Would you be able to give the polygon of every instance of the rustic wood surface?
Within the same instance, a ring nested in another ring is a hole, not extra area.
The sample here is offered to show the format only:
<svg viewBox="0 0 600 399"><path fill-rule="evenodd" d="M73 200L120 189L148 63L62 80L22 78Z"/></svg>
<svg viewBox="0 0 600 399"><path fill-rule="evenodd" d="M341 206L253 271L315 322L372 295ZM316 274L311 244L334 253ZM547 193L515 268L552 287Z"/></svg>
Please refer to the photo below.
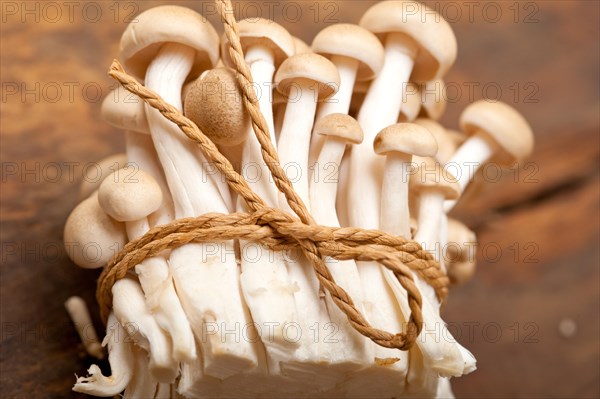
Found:
<svg viewBox="0 0 600 399"><path fill-rule="evenodd" d="M497 97L514 105L527 116L535 131L537 145L535 153L519 171L505 171L501 178L477 176L481 182L468 191L455 213L477 232L480 244L478 271L473 281L452 291L444 315L454 333L478 358L478 372L453 382L457 397L578 397L599 397L599 261L599 116L598 1L544 1L540 2L431 2L452 22L459 44L459 59L445 80L460 89L449 105L443 123L455 128L459 113L468 102L485 96ZM102 96L115 84L105 75L111 60L117 55L119 37L131 12L144 10L159 2L1 2L1 69L2 87L0 156L2 161L1 202L1 306L0 389L2 398L82 397L69 391L77 374L82 375L93 360L85 356L62 304L69 295L80 295L92 305L97 272L79 269L68 260L61 244L64 220L77 202L78 185L87 164L124 149L123 135L100 120L99 107ZM356 22L372 1L276 3L272 15L295 35L309 41L320 28L332 22ZM237 2L238 16L268 15L269 8L260 2ZM213 14L211 20L219 25L209 2L174 2ZM571 338L560 334L559 323L571 320L578 327ZM94 312L97 330L102 327Z"/></svg>

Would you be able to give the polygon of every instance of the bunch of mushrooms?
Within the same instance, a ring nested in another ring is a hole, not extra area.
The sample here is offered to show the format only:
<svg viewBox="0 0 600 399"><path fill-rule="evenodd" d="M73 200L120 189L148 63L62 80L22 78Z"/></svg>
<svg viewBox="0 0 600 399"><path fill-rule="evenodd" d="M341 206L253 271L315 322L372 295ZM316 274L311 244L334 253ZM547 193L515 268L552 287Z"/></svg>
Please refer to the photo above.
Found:
<svg viewBox="0 0 600 399"><path fill-rule="evenodd" d="M480 101L470 105L460 117L461 134L447 129L436 121L444 113L443 78L456 59L456 41L449 24L434 11L415 1L383 1L371 7L357 25L341 23L325 27L309 46L272 21L264 19L239 20L240 39L272 141L295 189L319 225L377 229L416 240L436 258L455 284L466 282L474 273L475 233L447 215L475 175L475 166L494 161L511 164L532 152L533 135L526 121L512 108L500 102ZM380 347L357 332L320 285L307 259L298 251L275 251L258 243L235 240L220 243L188 244L144 260L112 287L113 305L102 344L94 334L80 334L90 354L99 358L108 350L109 375L93 364L76 382L73 390L105 398L121 394L129 398L346 398L453 397L449 380L475 371L475 357L453 338L440 314L440 303L433 289L415 273L414 280L422 295L423 329L414 346L407 352ZM81 201L66 221L64 239L73 262L84 268L101 268L129 241L141 237L151 228L182 218L248 210L194 143L157 111L121 87L106 96L101 114L109 124L125 131L126 154L115 155L98 163L102 181L81 184ZM161 6L142 12L126 29L121 39L119 56L127 71L196 123L269 206L289 211L289 206L275 186L253 132L229 54L230 43L201 14L181 6ZM349 293L358 309L377 327L389 331L403 331L410 313L407 293L391 272L375 262L324 260L335 281ZM89 324L89 314L80 298L71 298L66 306L76 325Z"/></svg>

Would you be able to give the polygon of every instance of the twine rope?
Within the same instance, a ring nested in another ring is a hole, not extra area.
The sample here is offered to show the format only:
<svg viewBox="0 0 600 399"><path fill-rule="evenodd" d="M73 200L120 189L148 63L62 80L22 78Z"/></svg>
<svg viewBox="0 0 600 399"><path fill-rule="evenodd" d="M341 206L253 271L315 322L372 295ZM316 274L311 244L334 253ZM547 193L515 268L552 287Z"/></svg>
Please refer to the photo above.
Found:
<svg viewBox="0 0 600 399"><path fill-rule="evenodd" d="M413 279L412 271L433 287L441 303L447 296L448 279L432 256L415 241L376 230L368 230L351 227L337 228L317 225L279 163L278 155L271 141L266 121L259 108L250 71L245 61L230 0L215 0L224 25L226 35L230 43L229 54L237 72L236 77L242 90L244 104L250 115L254 132L261 146L262 157L271 172L278 190L283 193L295 217L279 209L271 208L252 190L244 179L193 122L155 93L142 85L125 72L118 61L114 60L108 73L126 89L160 112L164 117L176 124L187 137L198 143L205 156L222 173L231 189L244 199L250 211L230 214L207 214L194 218L178 219L166 225L155 227L139 238L128 243L105 267L98 281L97 296L102 318L106 320L112 306L112 286L130 270L147 258L189 243L219 242L235 239L260 243L277 252L300 248L311 264L321 286L329 292L334 302L347 317L352 327L361 334L383 347L409 350L423 328L422 297ZM324 261L324 256L339 260L375 261L392 271L406 292L411 313L407 321L405 332L391 333L372 326L356 307L348 293L335 282Z"/></svg>

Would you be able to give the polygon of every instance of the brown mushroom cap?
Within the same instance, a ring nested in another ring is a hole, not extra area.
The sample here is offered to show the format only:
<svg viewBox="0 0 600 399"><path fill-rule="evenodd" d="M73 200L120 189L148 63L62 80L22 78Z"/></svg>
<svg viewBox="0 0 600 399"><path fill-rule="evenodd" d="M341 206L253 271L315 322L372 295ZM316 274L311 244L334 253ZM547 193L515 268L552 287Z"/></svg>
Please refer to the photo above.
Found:
<svg viewBox="0 0 600 399"><path fill-rule="evenodd" d="M432 157L437 151L437 144L434 137L426 128L412 123L400 123L386 127L378 133L374 141L373 145L375 152L379 155L386 155L393 152L419 156L424 157Z"/></svg>
<svg viewBox="0 0 600 399"><path fill-rule="evenodd" d="M196 50L194 65L190 73L190 77L196 77L204 70L212 68L217 62L219 58L219 37L213 26L200 14L186 7L166 5L149 9L136 16L135 20L128 25L121 38L120 47L120 56L128 72L140 79L144 79L147 68L163 44L171 42L182 44L190 47Z"/></svg>
<svg viewBox="0 0 600 399"><path fill-rule="evenodd" d="M520 113L505 103L501 102L492 102L481 100L469 105L462 113L460 119L460 125L464 132L470 135L480 132L484 134L499 146L502 151L502 161L511 164L530 155L533 149L534 142L533 133L530 126Z"/></svg>
<svg viewBox="0 0 600 399"><path fill-rule="evenodd" d="M277 84L277 90L283 94L287 95L291 87L295 85L305 85L309 86L311 90L318 89L318 100L325 100L336 92L340 83L340 77L336 66L330 61L324 57L313 53L295 55L289 58L284 61L276 72L275 81Z"/></svg>
<svg viewBox="0 0 600 399"><path fill-rule="evenodd" d="M367 10L361 19L360 25L374 33L382 39L389 33L401 33L412 39L417 45L419 49L415 62L412 77L415 81L424 82L443 76L454 63L457 53L457 45L455 36L448 22L434 10L416 1L384 1L376 4Z"/></svg>
<svg viewBox="0 0 600 399"><path fill-rule="evenodd" d="M265 46L273 52L275 65L277 68L286 59L294 55L296 50L294 40L290 33L280 25L272 20L260 18L249 18L238 21L237 25L240 36L240 43L245 54L248 48L257 45ZM233 66L229 53L230 43L224 34L221 40L221 47L223 62L228 66Z"/></svg>
<svg viewBox="0 0 600 399"><path fill-rule="evenodd" d="M384 61L384 49L377 37L367 30L357 25L351 24L335 24L327 27L319 32L315 37L312 44L312 50L316 53L320 54L329 58L334 55L343 56L359 61L359 68L357 74L357 80L360 81L373 79L382 69Z"/></svg>
<svg viewBox="0 0 600 399"><path fill-rule="evenodd" d="M121 153L112 155L95 163L93 167L86 168L86 175L80 184L79 197L81 199L88 198L93 192L97 190L105 178L114 172L114 170L123 168L128 162L126 154Z"/></svg>
<svg viewBox="0 0 600 399"><path fill-rule="evenodd" d="M109 216L118 221L126 222L139 220L148 216L158 209L162 203L162 192L160 187L154 178L150 175L142 170L135 170L133 174L125 168L116 171L102 182L98 191L98 200L101 207Z"/></svg>
<svg viewBox="0 0 600 399"><path fill-rule="evenodd" d="M458 183L458 179L445 169L437 162L430 158L425 158L423 162L418 165L413 175L411 175L409 183L413 192L418 195L425 190L435 190L441 192L444 196L446 200L459 199L461 192L460 187Z"/></svg>
<svg viewBox="0 0 600 399"><path fill-rule="evenodd" d="M445 112L447 104L447 100L444 92L445 84L442 79L436 79L422 84L421 93L421 103L422 101L421 114L424 116L437 121Z"/></svg>
<svg viewBox="0 0 600 399"><path fill-rule="evenodd" d="M452 138L448 135L446 129L436 121L429 119L420 118L414 121L415 124L422 126L428 130L433 135L438 145L438 150L434 157L437 161L443 165L447 163L455 152L457 148Z"/></svg>
<svg viewBox="0 0 600 399"><path fill-rule="evenodd" d="M146 118L146 114L144 105L144 101L137 96L127 91L126 89L119 85L116 89L110 92L104 99L102 103L101 110L102 118L111 125L120 129L142 133L150 133L150 129Z"/></svg>
<svg viewBox="0 0 600 399"><path fill-rule="evenodd" d="M336 137L351 144L360 144L363 140L363 132L359 123L352 117L346 114L338 113L333 113L322 118L317 121L314 127L314 133L317 134L332 137Z"/></svg>
<svg viewBox="0 0 600 399"><path fill-rule="evenodd" d="M83 268L97 268L105 266L115 253L127 243L127 238L124 224L118 222L107 215L100 206L97 193L97 191L74 208L66 222L63 235L68 255L74 263Z"/></svg>
<svg viewBox="0 0 600 399"><path fill-rule="evenodd" d="M295 46L295 53L293 54L298 54L311 53L313 52L309 45L298 37L293 37L294 42Z"/></svg>
<svg viewBox="0 0 600 399"><path fill-rule="evenodd" d="M242 93L236 78L235 71L229 68L215 68L204 73L190 87L184 103L184 114L199 126L204 134L217 144L228 146L235 146L245 141L250 125L250 118L242 100Z"/></svg>

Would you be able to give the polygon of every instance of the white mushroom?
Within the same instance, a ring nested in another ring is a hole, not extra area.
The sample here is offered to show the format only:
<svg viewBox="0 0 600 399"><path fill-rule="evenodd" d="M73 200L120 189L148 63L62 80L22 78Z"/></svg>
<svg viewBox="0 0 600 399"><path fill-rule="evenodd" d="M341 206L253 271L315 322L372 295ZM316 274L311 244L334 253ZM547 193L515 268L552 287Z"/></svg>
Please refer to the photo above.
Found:
<svg viewBox="0 0 600 399"><path fill-rule="evenodd" d="M130 241L148 232L150 226L167 223L173 219L173 203L156 156L145 114L143 102L138 98L129 99L124 89L118 89L106 98L102 105L102 116L114 126L126 130L126 144L127 154L130 164L136 166L132 170L122 169L104 181L99 197L105 211L125 223ZM145 260L134 268L136 272L145 295L147 306L154 315L159 325L171 335L174 345L173 358L178 361L192 361L196 356L196 347L192 331L176 292L165 256L160 255ZM144 187L139 187L140 182Z"/></svg>
<svg viewBox="0 0 600 399"><path fill-rule="evenodd" d="M498 162L509 165L528 156L532 152L534 139L531 128L525 119L515 109L504 103L481 100L468 106L461 115L460 122L462 130L470 136L459 148L445 167L450 170L456 175L461 190L465 189L467 185L473 178L477 170L494 156ZM448 201L445 205L446 212L452 209L457 201Z"/></svg>
<svg viewBox="0 0 600 399"><path fill-rule="evenodd" d="M321 151L316 163L317 168L310 184L310 195L312 214L316 222L322 225L340 227L335 208L336 202L338 174L341 161L347 146L360 143L363 137L362 130L355 119L345 114L333 113L322 118L314 125L313 134L324 135L325 139L321 147ZM353 363L354 368L363 366L372 360L372 349L371 342L355 331L348 321L347 316L339 310L328 295L327 307L330 317L340 330L336 337L344 347L340 359L331 359L332 366L342 363L346 368ZM353 260L338 261L328 258L326 264L334 279L351 297L361 312L365 311L362 305L362 287L356 264Z"/></svg>
<svg viewBox="0 0 600 399"><path fill-rule="evenodd" d="M335 66L325 58L316 54L308 53L293 56L284 61L278 70L275 78L277 89L288 97L283 124L279 139L278 147L279 159L284 170L292 182L294 188L306 206L310 209L308 163L310 139L318 101L330 97L339 85L339 75ZM291 280L299 286L295 293L298 315L298 322L302 331L308 331L311 325L323 326L330 322L329 316L324 302L320 298L320 286L308 261L299 251L291 251L288 267ZM334 356L336 345L329 345L320 339L315 343L309 334L301 334L300 347L294 354L294 360L281 366L290 373L294 373L295 378L319 378L323 387L327 384L334 385L340 376L335 375L336 370L324 368L315 374L315 369ZM290 209L283 194L279 195L279 207L286 210Z"/></svg>
<svg viewBox="0 0 600 399"><path fill-rule="evenodd" d="M83 201L73 209L65 224L63 236L67 254L76 265L85 268L99 268L105 266L110 259L123 248L127 241L124 224L113 219L104 212L98 201L98 195L95 191L91 196Z"/></svg>
<svg viewBox="0 0 600 399"><path fill-rule="evenodd" d="M239 273L235 259L232 241L218 244L188 244L171 251L169 264L181 302L197 339L201 343L206 374L223 378L254 367L257 361L255 345L247 341L233 339L222 332L207 337L206 323L216 323L224 328L249 322L248 313L239 291ZM219 39L214 29L204 17L189 9L176 6L161 6L144 11L128 26L121 39L121 56L129 70L139 76L145 76L146 86L160 95L165 100L177 108L182 109L182 86L187 79L216 64L219 52ZM190 217L212 212L228 213L227 200L223 198L223 192L219 190L220 176L211 176L208 164L196 145L182 134L177 126L165 119L158 111L146 105L146 112L154 144L166 177L175 206L176 218Z"/></svg>

